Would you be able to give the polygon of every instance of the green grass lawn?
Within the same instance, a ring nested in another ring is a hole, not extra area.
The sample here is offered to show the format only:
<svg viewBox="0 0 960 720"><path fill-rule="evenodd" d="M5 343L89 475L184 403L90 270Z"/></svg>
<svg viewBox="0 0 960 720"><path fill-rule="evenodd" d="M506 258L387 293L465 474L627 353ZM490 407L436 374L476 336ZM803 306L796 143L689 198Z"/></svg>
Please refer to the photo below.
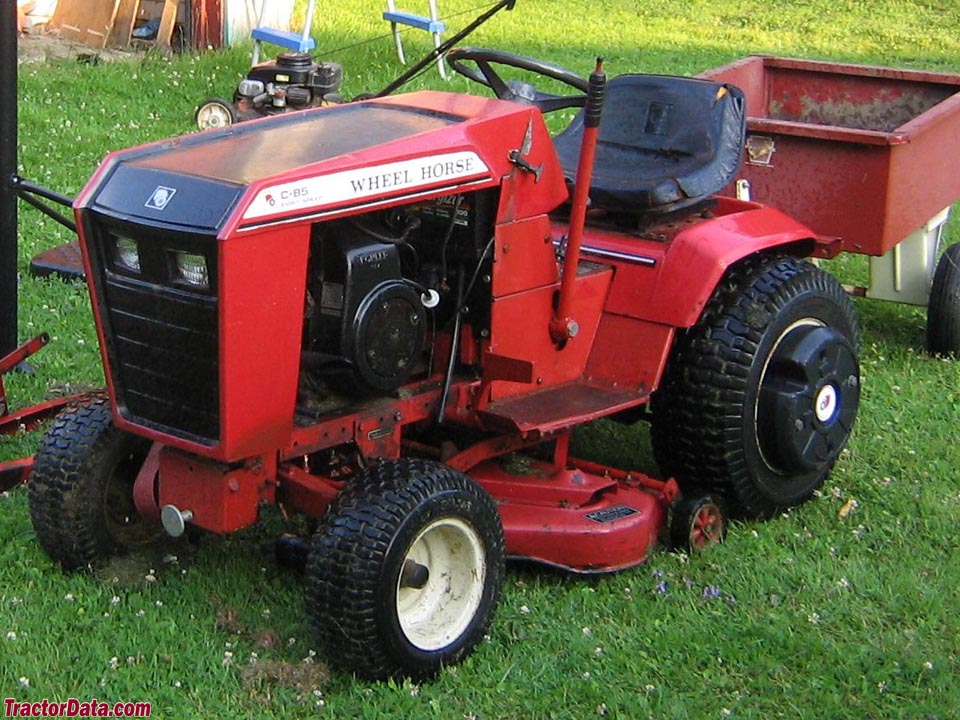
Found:
<svg viewBox="0 0 960 720"><path fill-rule="evenodd" d="M448 670L431 684L361 682L326 668L310 651L299 577L274 567L259 550L285 523L273 514L258 528L192 548L175 544L151 557L116 563L94 575L65 575L44 556L33 535L22 487L0 497L0 697L152 701L155 717L548 718L939 718L960 718L960 479L960 393L960 363L924 356L922 310L858 299L863 329L863 398L855 434L831 478L813 502L766 523L734 525L725 544L695 558L660 552L645 566L609 577L583 579L527 567L511 569L491 636L462 666ZM876 0L734 1L518 0L516 9L489 22L469 43L540 57L587 74L597 54L605 56L608 74L633 71L693 74L753 52L960 72L960 5L952 0ZM20 68L20 159L22 175L71 196L79 191L105 154L114 149L191 131L194 105L209 95L230 96L249 61L249 47L223 52L90 65L69 62ZM71 239L67 232L25 207L20 219L20 337L47 330L55 341L34 358L35 375L8 378L9 395L17 406L39 401L52 391L103 384L86 286L31 278L26 269L33 254ZM317 44L345 66L344 95L380 88L400 71L378 1L360 0L320 9L315 27ZM600 422L577 433L576 451L611 463L651 470L646 429ZM38 435L0 439L0 461L32 453ZM852 255L830 264L844 281L863 281L865 262ZM480 91L459 77L444 84L432 68L412 86ZM441 0L445 16L475 8L469 0ZM425 34L409 34L408 54L427 51ZM948 240L960 240L957 220L948 227ZM468 12L449 20L457 28L471 16Z"/></svg>

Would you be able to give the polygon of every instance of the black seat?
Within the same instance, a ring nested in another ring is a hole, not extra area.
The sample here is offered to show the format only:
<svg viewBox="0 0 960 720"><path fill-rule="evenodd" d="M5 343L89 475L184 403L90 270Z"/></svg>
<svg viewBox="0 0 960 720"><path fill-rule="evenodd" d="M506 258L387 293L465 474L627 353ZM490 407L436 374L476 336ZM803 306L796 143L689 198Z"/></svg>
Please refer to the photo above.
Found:
<svg viewBox="0 0 960 720"><path fill-rule="evenodd" d="M661 213L672 212L699 203L731 182L739 168L745 135L745 100L742 91L734 86L694 78L633 74L616 77L608 81L590 191L591 206L617 212L640 213ZM568 183L574 180L583 130L582 110L566 129L553 140Z"/></svg>

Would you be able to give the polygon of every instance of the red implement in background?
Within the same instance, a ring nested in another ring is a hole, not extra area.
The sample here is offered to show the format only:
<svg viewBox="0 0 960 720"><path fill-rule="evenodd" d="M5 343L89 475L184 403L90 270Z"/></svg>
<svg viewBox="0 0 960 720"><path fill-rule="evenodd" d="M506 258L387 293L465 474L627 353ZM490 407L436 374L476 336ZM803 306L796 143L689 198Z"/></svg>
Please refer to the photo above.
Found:
<svg viewBox="0 0 960 720"><path fill-rule="evenodd" d="M13 352L0 359L0 435L10 435L35 429L42 422L58 412L62 407L72 400L73 396L54 399L19 410L11 410L7 399L3 377L7 373L15 369L27 358L49 343L49 336L44 333L18 346ZM26 481L32 467L32 457L0 462L0 491L6 491Z"/></svg>
<svg viewBox="0 0 960 720"><path fill-rule="evenodd" d="M749 181L753 200L774 206L807 224L821 234L842 239L832 250L882 256L960 196L960 177L947 159L960 153L960 136L957 132L957 114L960 109L960 79L959 75L754 55L702 73L700 77L740 86L747 98L747 142L740 177Z"/></svg>

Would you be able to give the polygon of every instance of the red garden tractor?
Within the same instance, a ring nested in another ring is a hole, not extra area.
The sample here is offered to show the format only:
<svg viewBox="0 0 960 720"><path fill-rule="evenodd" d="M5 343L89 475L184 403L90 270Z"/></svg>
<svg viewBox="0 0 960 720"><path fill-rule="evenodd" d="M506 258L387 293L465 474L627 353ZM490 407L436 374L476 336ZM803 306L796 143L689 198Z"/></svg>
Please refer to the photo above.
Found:
<svg viewBox="0 0 960 720"><path fill-rule="evenodd" d="M547 63L492 50L460 48L447 55L454 70L492 89L497 98L426 91L280 115L113 153L74 203L108 386L107 396L62 411L41 441L28 490L32 521L44 550L68 569L86 567L155 537L160 524L174 537L191 528L222 534L250 526L268 503L316 519L305 566L307 617L317 642L330 659L366 677L426 676L465 657L488 630L499 598L506 558L524 558L582 573L614 571L643 562L664 530L680 545L697 547L720 538L727 506L736 517L760 518L805 501L821 485L847 441L859 405L858 324L851 302L835 279L802 257L831 254L832 243L773 208L715 194L735 178L744 146L744 95L734 86L701 79L629 74L606 81L600 68L587 80ZM571 456L572 430L603 417L629 421L647 417L662 480ZM529 82L504 80L508 67L570 85L569 95L546 94ZM567 129L551 138L542 114L569 106L581 108Z"/></svg>

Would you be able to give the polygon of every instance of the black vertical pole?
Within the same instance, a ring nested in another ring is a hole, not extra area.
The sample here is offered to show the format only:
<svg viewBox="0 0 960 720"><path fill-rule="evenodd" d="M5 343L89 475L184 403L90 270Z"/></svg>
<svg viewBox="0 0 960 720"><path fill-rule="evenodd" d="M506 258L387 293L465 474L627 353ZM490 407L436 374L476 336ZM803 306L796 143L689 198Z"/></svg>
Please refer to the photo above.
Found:
<svg viewBox="0 0 960 720"><path fill-rule="evenodd" d="M18 141L17 136L17 49L18 31L16 17L16 0L0 0L0 356L6 355L17 346L18 329L17 284L17 246L18 234L17 211L17 194L14 182L17 172Z"/></svg>

